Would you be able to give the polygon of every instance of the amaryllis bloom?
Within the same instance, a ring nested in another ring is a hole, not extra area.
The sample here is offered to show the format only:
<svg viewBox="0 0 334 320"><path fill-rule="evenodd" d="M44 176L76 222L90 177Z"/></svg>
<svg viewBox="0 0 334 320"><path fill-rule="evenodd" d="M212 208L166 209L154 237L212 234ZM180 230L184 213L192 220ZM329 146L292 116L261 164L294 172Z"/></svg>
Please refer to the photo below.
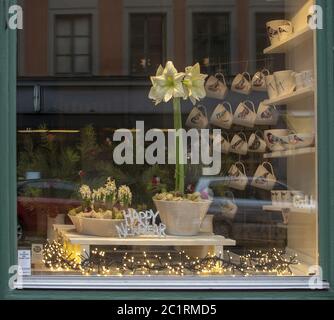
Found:
<svg viewBox="0 0 334 320"><path fill-rule="evenodd" d="M200 67L199 63L197 63L193 66L186 67L185 72L186 70L185 76L183 82L186 94L185 98L190 98L191 102L195 105L197 100L198 101L206 96L206 92L204 86L205 80L208 76L205 74L201 74L200 71Z"/></svg>
<svg viewBox="0 0 334 320"><path fill-rule="evenodd" d="M159 66L156 75L151 77L152 87L149 94L149 98L155 101L156 105L163 101L166 102L170 101L173 98L185 98L185 92L183 86L182 81L184 77L184 73L178 73L178 72L171 61L168 61L164 69L162 66Z"/></svg>

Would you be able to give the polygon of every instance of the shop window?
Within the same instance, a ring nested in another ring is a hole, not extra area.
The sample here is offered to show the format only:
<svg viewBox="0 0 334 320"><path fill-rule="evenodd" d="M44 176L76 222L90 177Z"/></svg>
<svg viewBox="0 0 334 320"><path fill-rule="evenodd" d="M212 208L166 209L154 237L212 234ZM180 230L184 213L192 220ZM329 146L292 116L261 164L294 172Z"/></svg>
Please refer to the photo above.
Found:
<svg viewBox="0 0 334 320"><path fill-rule="evenodd" d="M70 75L91 74L92 52L91 43L92 39L91 32L91 15L55 15L55 53L54 57L55 67L55 74L60 75Z"/></svg>
<svg viewBox="0 0 334 320"><path fill-rule="evenodd" d="M230 28L230 13L194 13L192 18L193 20L193 37L192 41L193 45L193 61L199 62L204 69L205 70L216 71L220 70L226 74L230 74L230 43L231 39Z"/></svg>
<svg viewBox="0 0 334 320"><path fill-rule="evenodd" d="M55 76L46 79L36 76L18 78L17 102L18 249L31 251L30 275L25 287L57 286L57 279L61 278L60 288L71 288L73 276L77 288L94 286L100 288L125 287L139 279L149 286L152 281L165 281L160 286L168 286L172 277L176 286L221 288L227 278L232 289L235 277L254 282L252 288L262 286L269 288L276 281L284 281L284 288L302 281L303 288L307 288L309 276L314 272L310 267L318 264L318 216L317 147L317 93L315 47L315 33L307 27L308 6L312 1L300 0L295 7L288 1L275 2L276 13L272 13L273 4L263 0L263 13L256 13L255 18L246 1L200 1L187 1L185 7L177 1L157 1L141 1L132 14L131 1L117 1L110 21L108 1L100 1L96 15L99 37L96 50L101 58L96 76L90 78L92 54L92 16L79 14L57 15L55 19L55 32L49 34L55 46ZM34 50L49 42L36 34L36 47L23 40L19 49L32 68L39 66ZM174 139L173 132L181 126L189 136L184 139ZM255 57L248 57L255 47L257 71L250 74L248 67ZM167 29L167 15L173 21ZM59 79L58 75L76 75ZM28 14L25 19L33 25ZM166 47L171 48L167 58Z"/></svg>
<svg viewBox="0 0 334 320"><path fill-rule="evenodd" d="M143 75L152 73L165 60L166 52L166 16L163 14L130 14L130 67L131 65L130 74Z"/></svg>

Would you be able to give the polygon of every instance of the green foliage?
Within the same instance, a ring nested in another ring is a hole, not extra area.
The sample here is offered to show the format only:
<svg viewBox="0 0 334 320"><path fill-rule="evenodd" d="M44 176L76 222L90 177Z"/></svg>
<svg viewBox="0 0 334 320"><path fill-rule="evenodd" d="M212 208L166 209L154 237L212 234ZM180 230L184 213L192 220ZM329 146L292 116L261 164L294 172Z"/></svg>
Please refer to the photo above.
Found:
<svg viewBox="0 0 334 320"><path fill-rule="evenodd" d="M77 167L80 160L79 153L74 149L69 147L65 147L62 139L50 133L43 124L39 129L43 131L41 134L36 137L32 134L25 134L19 142L18 165L18 175L24 178L26 171L36 171L41 172L41 176L46 179L55 179L74 180L77 174Z"/></svg>

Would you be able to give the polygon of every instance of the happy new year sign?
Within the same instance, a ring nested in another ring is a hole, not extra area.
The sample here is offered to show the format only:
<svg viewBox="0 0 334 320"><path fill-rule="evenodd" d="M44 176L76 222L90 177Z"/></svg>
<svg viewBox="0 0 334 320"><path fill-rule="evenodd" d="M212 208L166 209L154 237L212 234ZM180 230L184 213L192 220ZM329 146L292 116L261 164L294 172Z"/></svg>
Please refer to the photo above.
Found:
<svg viewBox="0 0 334 320"><path fill-rule="evenodd" d="M133 209L129 209L123 212L125 222L118 226L116 226L119 237L123 237L145 235L150 235L150 236L154 235L162 237L166 235L165 232L166 227L163 223L157 224L156 219L159 213L160 212L154 212L151 208L151 210L142 211L138 212Z"/></svg>

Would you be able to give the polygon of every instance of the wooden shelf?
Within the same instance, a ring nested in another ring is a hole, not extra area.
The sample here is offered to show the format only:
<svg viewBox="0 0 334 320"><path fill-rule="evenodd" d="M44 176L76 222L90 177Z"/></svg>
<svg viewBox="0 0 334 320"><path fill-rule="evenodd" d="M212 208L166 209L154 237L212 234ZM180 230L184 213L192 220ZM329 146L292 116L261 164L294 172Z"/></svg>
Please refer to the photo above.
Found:
<svg viewBox="0 0 334 320"><path fill-rule="evenodd" d="M290 207L283 207L275 205L266 205L261 208L265 211L278 211L280 212L285 210L288 211L290 210Z"/></svg>
<svg viewBox="0 0 334 320"><path fill-rule="evenodd" d="M313 34L314 31L307 26L305 26L305 27L297 31L289 38L276 44L272 45L264 50L264 54L268 54L285 53L299 45L306 40L312 38Z"/></svg>
<svg viewBox="0 0 334 320"><path fill-rule="evenodd" d="M263 156L264 159L278 158L282 158L300 155L313 154L315 154L316 150L316 148L314 147L309 147L307 148L302 148L298 149L281 151L277 151L270 153L265 153Z"/></svg>
<svg viewBox="0 0 334 320"><path fill-rule="evenodd" d="M283 95L273 99L268 99L264 101L264 104L269 105L283 105L295 102L304 98L309 97L314 95L314 88L312 87L307 87L309 88L304 88L287 95Z"/></svg>
<svg viewBox="0 0 334 320"><path fill-rule="evenodd" d="M298 208L290 206L286 206L284 207L271 205L267 205L262 207L264 211L277 211L282 212L284 211L292 213L305 213L309 214L314 213L316 212L315 208Z"/></svg>
<svg viewBox="0 0 334 320"><path fill-rule="evenodd" d="M290 111L286 113L288 114L287 115L292 117L295 118L314 118L315 116L315 112L313 111Z"/></svg>
<svg viewBox="0 0 334 320"><path fill-rule="evenodd" d="M165 237L151 236L141 236L124 238L100 237L96 236L84 235L77 233L73 225L59 225L55 224L54 229L73 244L103 245L123 245L146 246L174 246L176 245L183 246L218 245L231 246L236 246L236 240L226 238L220 235L216 235L204 233L194 236L176 236L166 235Z"/></svg>

